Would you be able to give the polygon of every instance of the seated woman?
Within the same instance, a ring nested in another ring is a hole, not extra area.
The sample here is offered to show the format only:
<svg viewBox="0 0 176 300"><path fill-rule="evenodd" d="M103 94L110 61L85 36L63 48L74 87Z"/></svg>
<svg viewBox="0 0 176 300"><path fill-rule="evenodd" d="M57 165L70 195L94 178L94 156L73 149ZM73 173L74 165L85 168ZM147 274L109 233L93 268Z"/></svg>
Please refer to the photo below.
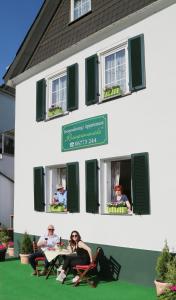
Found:
<svg viewBox="0 0 176 300"><path fill-rule="evenodd" d="M70 249L71 253L75 253L75 255L73 254L74 255L65 256L64 263L62 267L61 271L57 279L61 282L63 283L66 277L66 274L67 270L72 268L77 265L86 265L92 263L92 252L90 248L81 240L81 237L78 231L74 230L71 233L69 242L68 249ZM79 276L78 275L73 278L73 282L75 282L78 280Z"/></svg>
<svg viewBox="0 0 176 300"><path fill-rule="evenodd" d="M131 213L131 205L126 195L124 194L123 193L123 189L122 185L117 185L114 187L115 195L115 199L118 204L125 202L125 206L126 205L128 209L128 213Z"/></svg>

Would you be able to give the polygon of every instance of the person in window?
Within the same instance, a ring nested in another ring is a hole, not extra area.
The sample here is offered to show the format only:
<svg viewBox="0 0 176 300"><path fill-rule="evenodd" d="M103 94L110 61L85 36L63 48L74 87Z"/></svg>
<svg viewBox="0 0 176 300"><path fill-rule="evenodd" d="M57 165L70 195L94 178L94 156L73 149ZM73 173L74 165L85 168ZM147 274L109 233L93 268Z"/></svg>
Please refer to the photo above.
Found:
<svg viewBox="0 0 176 300"><path fill-rule="evenodd" d="M66 273L68 269L70 269L79 264L80 265L85 265L89 264L93 262L91 248L82 241L79 232L75 230L74 229L71 233L68 248L72 254L68 256L65 256L64 263L62 267L61 271L57 279L59 281L63 283L66 277ZM77 281L79 278L79 276L77 275L72 279L73 283Z"/></svg>
<svg viewBox="0 0 176 300"><path fill-rule="evenodd" d="M61 184L57 184L56 187L57 192L54 195L54 196L52 200L52 204L59 204L64 206L64 210L68 209L67 208L67 192L63 187Z"/></svg>
<svg viewBox="0 0 176 300"><path fill-rule="evenodd" d="M128 213L131 213L131 205L126 195L124 194L123 193L123 189L122 185L117 185L114 187L115 195L115 200L117 204L124 203L125 203L125 204L128 209Z"/></svg>
<svg viewBox="0 0 176 300"><path fill-rule="evenodd" d="M45 256L44 251L49 247L55 247L55 245L59 242L59 238L58 235L54 234L54 230L55 230L53 225L50 225L49 224L47 233L46 233L40 237L37 243L38 251L37 251L33 253L29 256L29 262L31 265L34 271L32 275L37 275L36 267L35 258L40 257L45 257ZM39 274L42 275L46 275L47 271L48 271L49 263L46 258L45 259L45 269Z"/></svg>

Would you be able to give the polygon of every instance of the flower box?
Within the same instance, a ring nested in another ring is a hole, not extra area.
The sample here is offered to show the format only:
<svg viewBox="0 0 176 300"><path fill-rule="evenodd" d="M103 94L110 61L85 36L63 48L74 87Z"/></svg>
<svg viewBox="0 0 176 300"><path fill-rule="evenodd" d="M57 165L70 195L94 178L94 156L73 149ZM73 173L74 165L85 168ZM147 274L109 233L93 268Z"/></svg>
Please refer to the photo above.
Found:
<svg viewBox="0 0 176 300"><path fill-rule="evenodd" d="M107 211L108 213L117 214L128 214L128 208L125 206L120 206L118 207L117 205L109 204L107 206Z"/></svg>
<svg viewBox="0 0 176 300"><path fill-rule="evenodd" d="M56 116L60 114L63 114L63 111L61 107L51 107L50 109L49 107L48 113L48 117L51 117Z"/></svg>
<svg viewBox="0 0 176 300"><path fill-rule="evenodd" d="M50 205L49 207L49 211L52 212L64 212L65 210L63 205Z"/></svg>
<svg viewBox="0 0 176 300"><path fill-rule="evenodd" d="M120 96L122 95L122 91L120 87L121 86L114 86L116 87L108 88L105 90L104 89L104 94L103 96L105 101L107 98L108 98L116 96Z"/></svg>

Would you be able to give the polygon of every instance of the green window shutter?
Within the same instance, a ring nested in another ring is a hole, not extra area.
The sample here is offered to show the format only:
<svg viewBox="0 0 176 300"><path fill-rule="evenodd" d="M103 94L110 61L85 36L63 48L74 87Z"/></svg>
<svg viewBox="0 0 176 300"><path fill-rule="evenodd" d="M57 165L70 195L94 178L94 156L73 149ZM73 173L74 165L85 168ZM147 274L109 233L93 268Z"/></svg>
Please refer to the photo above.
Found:
<svg viewBox="0 0 176 300"><path fill-rule="evenodd" d="M46 98L46 84L45 79L42 79L36 83L36 120L37 122L41 121L45 119L45 114Z"/></svg>
<svg viewBox="0 0 176 300"><path fill-rule="evenodd" d="M93 213L98 213L99 204L98 187L98 163L96 159L92 160L88 160L84 163L86 163L86 212Z"/></svg>
<svg viewBox="0 0 176 300"><path fill-rule="evenodd" d="M150 202L149 181L149 170L148 153L139 153L137 154L132 154L131 162L132 164L132 179L133 199L133 212L136 214L150 214Z"/></svg>
<svg viewBox="0 0 176 300"><path fill-rule="evenodd" d="M144 35L142 34L140 35L132 38L128 40L128 44L129 64L129 87L130 91L136 91L142 89L146 87L145 70L145 65L144 46Z"/></svg>
<svg viewBox="0 0 176 300"><path fill-rule="evenodd" d="M78 64L75 64L68 67L67 68L67 109L68 111L72 111L78 109Z"/></svg>
<svg viewBox="0 0 176 300"><path fill-rule="evenodd" d="M45 205L44 198L44 171L43 167L35 167L34 170L34 209L35 211L39 211L43 212L44 210Z"/></svg>
<svg viewBox="0 0 176 300"><path fill-rule="evenodd" d="M99 94L98 87L98 57L96 54L92 56L87 58L86 57L85 66L85 77L86 101L86 105L90 105L98 102L98 92Z"/></svg>
<svg viewBox="0 0 176 300"><path fill-rule="evenodd" d="M78 162L74 162L72 163L68 163L67 166L67 208L69 212L78 212L80 211L79 200L79 164Z"/></svg>

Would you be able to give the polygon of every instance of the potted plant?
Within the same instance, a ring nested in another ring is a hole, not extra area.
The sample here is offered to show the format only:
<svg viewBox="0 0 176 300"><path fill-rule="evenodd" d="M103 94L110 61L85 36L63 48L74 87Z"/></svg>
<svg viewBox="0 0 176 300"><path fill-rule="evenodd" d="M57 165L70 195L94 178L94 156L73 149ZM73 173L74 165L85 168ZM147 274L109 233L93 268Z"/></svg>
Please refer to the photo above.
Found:
<svg viewBox="0 0 176 300"><path fill-rule="evenodd" d="M8 244L8 254L11 258L12 257L14 256L14 242L12 241L11 240Z"/></svg>
<svg viewBox="0 0 176 300"><path fill-rule="evenodd" d="M0 246L0 261L5 261L5 257L7 248L3 245L1 243Z"/></svg>
<svg viewBox="0 0 176 300"><path fill-rule="evenodd" d="M167 271L165 276L166 280L166 282L170 282L171 283L170 285L172 286L168 286L164 291L159 297L159 299L166 300L175 300L176 298L176 257L171 256L171 260L168 262L167 267Z"/></svg>
<svg viewBox="0 0 176 300"><path fill-rule="evenodd" d="M173 285L172 283L167 281L168 279L168 273L170 266L169 268L172 259L167 242L166 240L163 248L158 258L157 257L156 268L157 278L154 282L154 283L156 287L157 296L159 296L163 294L169 287Z"/></svg>
<svg viewBox="0 0 176 300"><path fill-rule="evenodd" d="M24 264L28 264L29 262L28 257L29 259L29 256L32 252L33 251L32 240L31 241L30 237L27 232L25 232L22 238L21 244L20 255L21 263Z"/></svg>
<svg viewBox="0 0 176 300"><path fill-rule="evenodd" d="M3 245L3 246L7 248L8 247L8 243L10 239L9 234L8 236L8 231L4 226L0 232L0 240Z"/></svg>

